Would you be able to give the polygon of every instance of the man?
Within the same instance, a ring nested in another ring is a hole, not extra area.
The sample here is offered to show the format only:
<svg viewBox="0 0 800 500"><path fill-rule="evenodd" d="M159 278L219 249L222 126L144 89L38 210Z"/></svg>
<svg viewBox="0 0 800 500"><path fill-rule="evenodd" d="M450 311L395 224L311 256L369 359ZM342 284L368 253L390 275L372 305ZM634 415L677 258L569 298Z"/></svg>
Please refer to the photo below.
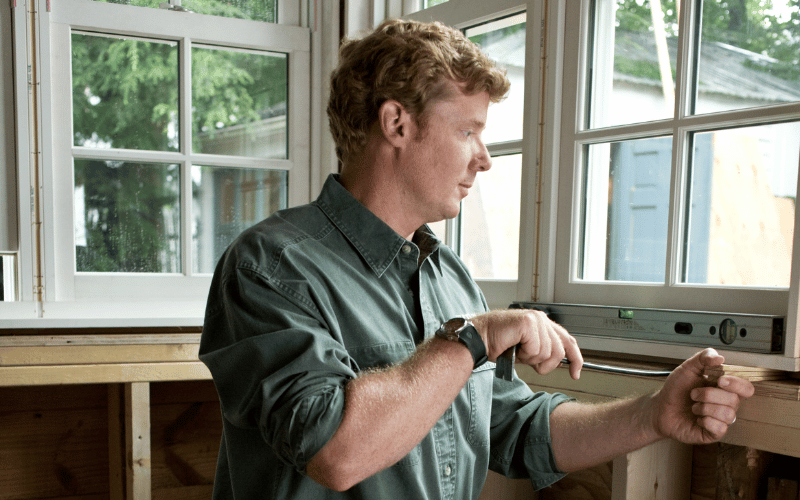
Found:
<svg viewBox="0 0 800 500"><path fill-rule="evenodd" d="M224 430L215 484L215 498L477 498L489 468L511 477L529 477L537 489L552 483L568 472L600 463L665 437L701 444L720 438L734 420L740 399L753 394L751 383L724 375L715 387L704 387L703 369L723 362L713 350L701 352L676 369L657 394L606 405L586 406L559 394L532 393L518 377L510 382L494 377L493 362L504 350L517 345L517 359L546 375L567 356L572 377L578 379L583 361L575 339L540 313L531 311L487 311L486 301L458 257L430 233L425 224L456 216L477 174L491 168L491 160L481 138L489 103L501 99L510 86L504 74L458 31L439 25L389 20L364 39L343 44L339 69L334 71L328 113L342 168L341 175L329 178L315 203L280 212L241 234L221 259L211 285L200 354L211 371L221 400Z"/></svg>

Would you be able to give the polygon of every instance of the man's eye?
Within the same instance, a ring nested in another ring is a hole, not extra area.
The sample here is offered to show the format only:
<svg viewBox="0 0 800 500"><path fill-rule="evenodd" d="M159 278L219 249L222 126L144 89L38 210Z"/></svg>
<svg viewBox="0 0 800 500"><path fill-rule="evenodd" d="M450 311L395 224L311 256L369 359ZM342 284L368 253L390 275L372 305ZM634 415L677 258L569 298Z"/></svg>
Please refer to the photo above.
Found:
<svg viewBox="0 0 800 500"><path fill-rule="evenodd" d="M473 131L469 130L464 130L463 132L466 138L467 137L471 137L472 134L473 136Z"/></svg>

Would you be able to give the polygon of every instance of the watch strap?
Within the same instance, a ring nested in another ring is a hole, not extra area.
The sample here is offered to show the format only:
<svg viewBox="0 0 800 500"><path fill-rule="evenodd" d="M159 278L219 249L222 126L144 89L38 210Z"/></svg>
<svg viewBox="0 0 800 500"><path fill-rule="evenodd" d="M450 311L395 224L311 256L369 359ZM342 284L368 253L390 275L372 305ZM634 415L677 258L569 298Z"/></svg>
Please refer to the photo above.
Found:
<svg viewBox="0 0 800 500"><path fill-rule="evenodd" d="M458 341L465 345L469 349L474 361L473 369L476 369L488 361L488 357L485 345L477 330L473 324L470 321L459 333Z"/></svg>
<svg viewBox="0 0 800 500"><path fill-rule="evenodd" d="M472 355L474 363L473 369L477 368L485 363L488 359L486 348L483 341L472 322L463 318L453 318L443 324L436 332L436 336L452 341L457 341L465 345Z"/></svg>

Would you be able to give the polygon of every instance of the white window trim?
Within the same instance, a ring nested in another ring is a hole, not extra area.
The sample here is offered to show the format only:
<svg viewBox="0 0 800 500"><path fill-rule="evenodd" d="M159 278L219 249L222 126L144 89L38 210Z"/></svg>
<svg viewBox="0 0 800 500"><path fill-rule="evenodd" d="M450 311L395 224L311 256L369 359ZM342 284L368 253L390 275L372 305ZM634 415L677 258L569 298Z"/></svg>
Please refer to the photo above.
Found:
<svg viewBox="0 0 800 500"><path fill-rule="evenodd" d="M225 164L289 170L289 206L309 202L312 196L309 140L311 41L308 28L164 11L153 19L151 9L78 0L53 1L48 12L46 0L26 0L37 2L37 45L49 49L41 51L36 65L41 97L38 110L30 109L26 71L16 70L20 211L20 301L0 303L0 327L159 326L200 326L211 275L192 276L190 270L175 275L107 274L75 273L72 210L72 153L71 127L62 124L71 124L71 89L68 84L55 87L52 82L70 82L70 29L100 29L118 33L211 44L209 23L229 34L225 43L239 47L287 53L289 58L289 88L291 92L288 121L290 141L287 160L238 159ZM43 301L39 302L33 291L37 246L31 213L27 209L31 189L41 192L42 232ZM16 61L30 60L27 4L20 0L21 5L14 9ZM314 14L302 8L304 1L280 2L278 18L295 23ZM220 158L179 153L164 153L152 157L179 163L186 173L186 162L219 163ZM36 183L36 158L30 151L30 129L38 122L38 135L41 139L41 175ZM182 200L182 225L188 223L187 200ZM189 136L191 127L183 126L182 144ZM181 14L192 16L191 23L182 22ZM181 93L187 92L186 79L182 79ZM190 48L187 43L182 43L183 57ZM184 253L191 246L185 240L181 246ZM139 32L131 28L137 24L146 28ZM190 182L189 176L183 175L184 184ZM180 71L185 73L187 65L183 62ZM145 155L133 152L140 159Z"/></svg>

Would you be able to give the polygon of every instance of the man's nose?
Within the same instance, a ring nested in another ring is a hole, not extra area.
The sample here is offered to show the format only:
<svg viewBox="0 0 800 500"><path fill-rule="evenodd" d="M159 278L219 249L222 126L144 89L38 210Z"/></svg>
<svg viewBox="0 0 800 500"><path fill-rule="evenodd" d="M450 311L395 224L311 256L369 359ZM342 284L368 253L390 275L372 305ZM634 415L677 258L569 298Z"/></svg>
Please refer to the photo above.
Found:
<svg viewBox="0 0 800 500"><path fill-rule="evenodd" d="M477 163L478 171L487 171L491 169L492 165L492 160L487 148L484 143L480 140L480 150L477 155L476 159Z"/></svg>

